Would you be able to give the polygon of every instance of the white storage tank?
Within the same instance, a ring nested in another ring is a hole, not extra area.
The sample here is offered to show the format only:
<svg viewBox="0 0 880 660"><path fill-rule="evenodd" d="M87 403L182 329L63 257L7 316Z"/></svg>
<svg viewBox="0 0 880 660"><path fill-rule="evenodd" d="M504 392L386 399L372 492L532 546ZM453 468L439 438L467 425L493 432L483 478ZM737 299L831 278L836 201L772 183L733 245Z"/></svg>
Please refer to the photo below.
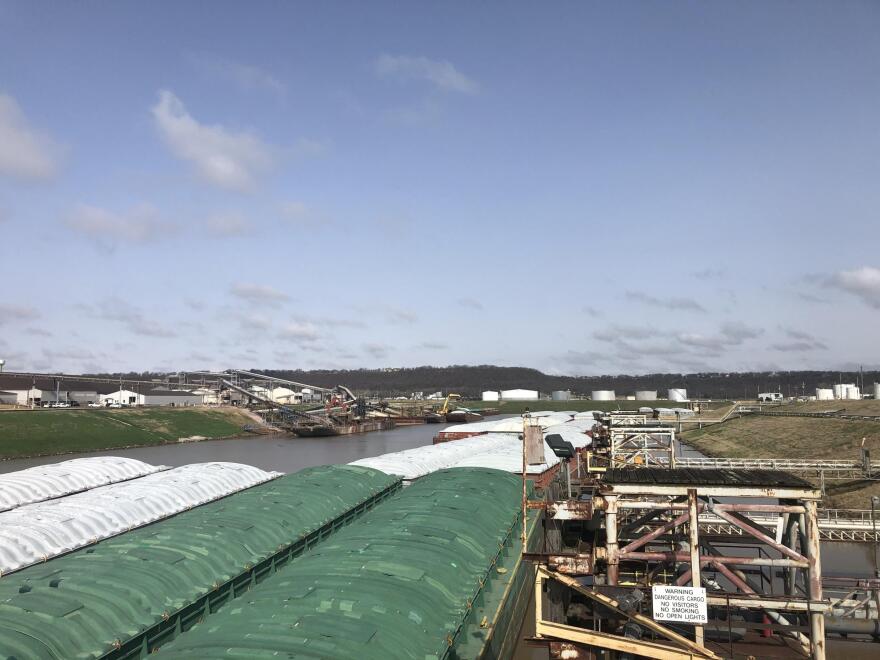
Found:
<svg viewBox="0 0 880 660"><path fill-rule="evenodd" d="M612 401L616 399L615 391L611 390L597 390L591 392L591 399L595 401Z"/></svg>
<svg viewBox="0 0 880 660"><path fill-rule="evenodd" d="M538 392L533 390L517 389L500 391L500 398L503 400L537 400L539 397Z"/></svg>
<svg viewBox="0 0 880 660"><path fill-rule="evenodd" d="M657 400L657 391L655 390L651 391L647 390L641 391L636 391L635 395L635 399L639 401L652 401Z"/></svg>
<svg viewBox="0 0 880 660"><path fill-rule="evenodd" d="M879 400L880 400L880 383L874 383L873 389L874 399Z"/></svg>
<svg viewBox="0 0 880 660"><path fill-rule="evenodd" d="M856 385L852 385L846 388L846 399L853 400L861 400L861 393L859 387L855 386Z"/></svg>
<svg viewBox="0 0 880 660"><path fill-rule="evenodd" d="M844 383L842 384L836 384L833 386L834 398L837 399L843 399L847 398L847 392L850 387L855 387L855 383Z"/></svg>
<svg viewBox="0 0 880 660"><path fill-rule="evenodd" d="M571 399L571 391L563 391L553 391L551 394L551 399L555 401L566 401Z"/></svg>
<svg viewBox="0 0 880 660"><path fill-rule="evenodd" d="M680 402L687 401L687 393L686 389L682 388L672 388L668 390L668 400L673 401Z"/></svg>
<svg viewBox="0 0 880 660"><path fill-rule="evenodd" d="M499 401L499 396L500 396L498 391L482 391L482 401Z"/></svg>
<svg viewBox="0 0 880 660"><path fill-rule="evenodd" d="M816 400L834 400L834 393L833 389L829 388L816 388Z"/></svg>

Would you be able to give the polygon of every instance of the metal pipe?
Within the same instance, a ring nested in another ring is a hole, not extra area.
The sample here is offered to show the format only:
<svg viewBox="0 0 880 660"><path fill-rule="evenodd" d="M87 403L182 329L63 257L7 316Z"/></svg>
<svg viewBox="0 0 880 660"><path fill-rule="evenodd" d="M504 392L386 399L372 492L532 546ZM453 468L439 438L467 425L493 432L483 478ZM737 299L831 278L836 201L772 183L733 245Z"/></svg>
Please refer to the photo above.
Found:
<svg viewBox="0 0 880 660"><path fill-rule="evenodd" d="M607 576L609 585L617 585L619 581L619 565L620 557L617 534L617 526L618 520L617 511L618 499L616 495L605 496L606 504L605 520L606 526L606 536Z"/></svg>
<svg viewBox="0 0 880 660"><path fill-rule="evenodd" d="M851 634L870 635L876 640L880 640L880 620L874 619L858 619L829 616L824 616L825 632L840 634Z"/></svg>
<svg viewBox="0 0 880 660"><path fill-rule="evenodd" d="M699 507L696 489L688 489L688 515L690 563L690 570L692 575L691 580L693 587L701 587L699 532ZM702 625L695 623L694 628L695 642L701 646L704 646L704 631Z"/></svg>
<svg viewBox="0 0 880 660"><path fill-rule="evenodd" d="M797 544L798 534L798 524L797 519L793 516L789 516L787 521L786 536L789 547L794 550ZM785 593L790 596L795 596L797 572L793 569L785 569Z"/></svg>
<svg viewBox="0 0 880 660"><path fill-rule="evenodd" d="M762 566L808 568L808 562L789 559L783 559L752 557L714 557L701 555L700 560L704 563L711 561L718 561L730 565L743 565ZM687 552L628 552L624 553L618 551L618 559L631 560L643 560L688 562L690 558Z"/></svg>
<svg viewBox="0 0 880 660"><path fill-rule="evenodd" d="M748 582L722 563L717 561L718 556L711 561L719 571L738 588L745 593L753 595L758 595ZM774 610L765 609L764 611L767 616L775 622L788 627L792 623L786 618ZM810 647L810 640L798 631L790 631L791 636L798 640L806 649Z"/></svg>
<svg viewBox="0 0 880 660"><path fill-rule="evenodd" d="M803 514L805 510L803 506L764 504L714 503L713 508L725 511ZM626 509L687 510L688 506L686 502L674 502L670 503L638 501L623 501L618 504L620 510Z"/></svg>

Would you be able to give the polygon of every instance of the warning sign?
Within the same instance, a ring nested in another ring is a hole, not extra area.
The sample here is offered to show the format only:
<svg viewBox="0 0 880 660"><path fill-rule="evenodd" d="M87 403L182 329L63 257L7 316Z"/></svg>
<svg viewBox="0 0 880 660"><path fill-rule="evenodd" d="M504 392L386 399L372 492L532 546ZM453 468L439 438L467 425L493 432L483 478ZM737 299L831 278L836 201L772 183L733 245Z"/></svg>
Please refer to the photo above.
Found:
<svg viewBox="0 0 880 660"><path fill-rule="evenodd" d="M669 621L698 624L707 622L706 588L698 587L652 586L653 606L653 618L658 621Z"/></svg>

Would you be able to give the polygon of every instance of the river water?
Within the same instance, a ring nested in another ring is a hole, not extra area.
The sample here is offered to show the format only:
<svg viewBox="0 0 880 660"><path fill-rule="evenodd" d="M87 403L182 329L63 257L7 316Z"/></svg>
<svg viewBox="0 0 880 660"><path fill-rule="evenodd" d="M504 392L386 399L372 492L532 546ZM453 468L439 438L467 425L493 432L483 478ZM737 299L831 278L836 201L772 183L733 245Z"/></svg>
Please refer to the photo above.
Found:
<svg viewBox="0 0 880 660"><path fill-rule="evenodd" d="M278 435L185 443L102 451L101 454L133 458L155 465L167 465L175 467L193 463L216 461L244 463L263 469L291 473L311 466L348 463L359 459L433 443L432 439L445 425L425 424L378 432L331 437L299 438L294 436ZM96 452L0 461L0 474L43 464L96 455Z"/></svg>

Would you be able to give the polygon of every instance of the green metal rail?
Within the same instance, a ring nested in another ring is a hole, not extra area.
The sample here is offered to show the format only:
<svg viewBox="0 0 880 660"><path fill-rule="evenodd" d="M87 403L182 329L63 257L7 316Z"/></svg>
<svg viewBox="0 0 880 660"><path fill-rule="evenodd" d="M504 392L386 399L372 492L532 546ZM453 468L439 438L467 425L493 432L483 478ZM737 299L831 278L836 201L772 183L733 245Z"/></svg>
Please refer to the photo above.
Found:
<svg viewBox="0 0 880 660"><path fill-rule="evenodd" d="M253 488L47 562L0 578L0 648L3 657L19 660L85 658L136 658L145 656L241 594L399 490L401 481L374 470L349 466L311 468Z"/></svg>

